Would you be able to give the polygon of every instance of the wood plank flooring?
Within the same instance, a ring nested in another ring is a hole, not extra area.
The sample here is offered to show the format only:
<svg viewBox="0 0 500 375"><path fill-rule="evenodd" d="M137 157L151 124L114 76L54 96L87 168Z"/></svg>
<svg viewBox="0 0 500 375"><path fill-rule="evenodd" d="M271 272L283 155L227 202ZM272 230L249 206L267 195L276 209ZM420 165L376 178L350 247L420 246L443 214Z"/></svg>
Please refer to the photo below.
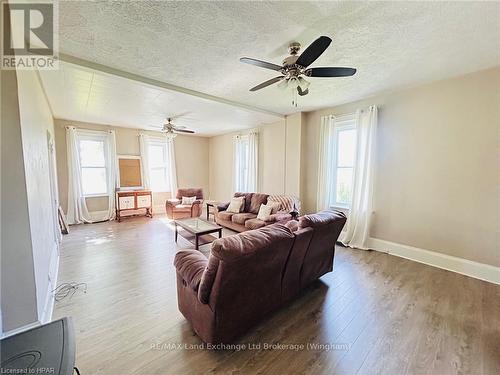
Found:
<svg viewBox="0 0 500 375"><path fill-rule="evenodd" d="M71 233L63 239L58 284L65 282L84 282L89 285L86 293L79 292L56 303L54 318L72 315L75 326L77 345L77 365L83 375L101 374L350 374L500 374L500 286L378 252L337 248L334 271L315 283L298 298L269 317L237 342L242 350L199 350L201 343L177 308L175 269L172 263L177 250L191 245L180 237L176 246L171 224L162 216L153 218L126 218L122 223L112 222L71 227ZM203 245L200 250L207 255L211 245Z"/></svg>

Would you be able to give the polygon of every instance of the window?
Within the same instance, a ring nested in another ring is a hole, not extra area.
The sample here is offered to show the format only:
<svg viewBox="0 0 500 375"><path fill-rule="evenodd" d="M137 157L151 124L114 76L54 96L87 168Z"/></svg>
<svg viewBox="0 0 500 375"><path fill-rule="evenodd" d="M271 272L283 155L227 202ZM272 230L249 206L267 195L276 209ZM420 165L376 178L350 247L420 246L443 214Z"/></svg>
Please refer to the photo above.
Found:
<svg viewBox="0 0 500 375"><path fill-rule="evenodd" d="M236 153L235 157L236 163L236 191L245 192L249 191L248 181L249 173L248 169L249 167L249 141L248 136L241 136L236 143Z"/></svg>
<svg viewBox="0 0 500 375"><path fill-rule="evenodd" d="M357 133L354 120L346 120L337 122L333 132L333 137L331 146L334 151L333 160L333 167L331 193L330 198L332 207L336 207L349 208L352 202L353 188L354 170L356 154L356 149Z"/></svg>
<svg viewBox="0 0 500 375"><path fill-rule="evenodd" d="M78 141L80 160L81 173L82 191L84 196L107 195L108 193L108 183L107 179L108 173L108 167L106 162L107 142L103 137L79 136Z"/></svg>
<svg viewBox="0 0 500 375"><path fill-rule="evenodd" d="M149 176L151 188L153 191L162 192L168 192L170 184L169 182L168 163L168 159L167 146L165 142L157 141L150 141L148 145L149 169Z"/></svg>

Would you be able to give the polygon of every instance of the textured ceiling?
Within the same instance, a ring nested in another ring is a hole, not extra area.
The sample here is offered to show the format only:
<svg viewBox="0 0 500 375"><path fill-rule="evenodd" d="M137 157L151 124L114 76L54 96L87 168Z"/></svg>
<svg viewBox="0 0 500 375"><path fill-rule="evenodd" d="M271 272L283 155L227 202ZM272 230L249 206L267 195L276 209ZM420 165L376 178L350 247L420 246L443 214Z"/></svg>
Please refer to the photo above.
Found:
<svg viewBox="0 0 500 375"><path fill-rule="evenodd" d="M199 135L215 135L277 121L279 117L204 98L154 86L138 81L64 62L61 62L58 70L41 70L40 76L54 116L61 119L154 130L159 129L168 117L174 117L173 124L185 126L195 131Z"/></svg>
<svg viewBox="0 0 500 375"><path fill-rule="evenodd" d="M445 78L500 65L500 2L233 2L98 2L60 2L60 46L61 52L87 60L191 89L284 114L321 108L357 99L381 91ZM239 57L246 56L278 63L286 56L288 43L295 40L307 45L321 34L333 37L333 43L313 66L351 66L359 69L355 77L313 79L309 95L299 99L299 108L291 107L291 94L273 86L254 93L247 92L249 88L276 75L275 72L239 63Z"/></svg>

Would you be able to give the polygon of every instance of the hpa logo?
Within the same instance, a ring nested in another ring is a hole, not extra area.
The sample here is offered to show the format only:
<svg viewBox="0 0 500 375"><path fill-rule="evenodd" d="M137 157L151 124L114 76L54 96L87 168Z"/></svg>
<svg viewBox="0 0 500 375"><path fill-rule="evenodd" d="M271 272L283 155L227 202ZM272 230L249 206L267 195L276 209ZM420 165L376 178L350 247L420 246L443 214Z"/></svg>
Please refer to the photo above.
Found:
<svg viewBox="0 0 500 375"><path fill-rule="evenodd" d="M7 2L2 2L2 29L3 33L2 44L2 58L1 63L2 69L56 69L58 60L57 57L58 46L57 29L58 25L57 20L57 2L34 2L12 1Z"/></svg>

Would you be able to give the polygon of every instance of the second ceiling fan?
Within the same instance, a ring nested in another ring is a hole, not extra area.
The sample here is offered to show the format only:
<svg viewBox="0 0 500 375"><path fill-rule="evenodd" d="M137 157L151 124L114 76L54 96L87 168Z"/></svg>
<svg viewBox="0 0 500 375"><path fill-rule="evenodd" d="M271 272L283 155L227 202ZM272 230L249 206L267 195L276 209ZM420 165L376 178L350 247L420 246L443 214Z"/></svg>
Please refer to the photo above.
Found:
<svg viewBox="0 0 500 375"><path fill-rule="evenodd" d="M241 62L280 72L281 75L266 81L250 89L250 91L256 91L271 85L275 83L280 82L278 86L284 88L290 87L298 92L300 96L308 95L310 83L302 77L304 76L311 77L340 77L351 76L356 73L356 69L347 67L316 67L308 68L329 46L332 40L326 36L320 36L304 50L302 54L298 55L301 46L299 42L294 42L289 45L289 50L290 56L284 59L282 66L276 64L246 57L239 58Z"/></svg>

